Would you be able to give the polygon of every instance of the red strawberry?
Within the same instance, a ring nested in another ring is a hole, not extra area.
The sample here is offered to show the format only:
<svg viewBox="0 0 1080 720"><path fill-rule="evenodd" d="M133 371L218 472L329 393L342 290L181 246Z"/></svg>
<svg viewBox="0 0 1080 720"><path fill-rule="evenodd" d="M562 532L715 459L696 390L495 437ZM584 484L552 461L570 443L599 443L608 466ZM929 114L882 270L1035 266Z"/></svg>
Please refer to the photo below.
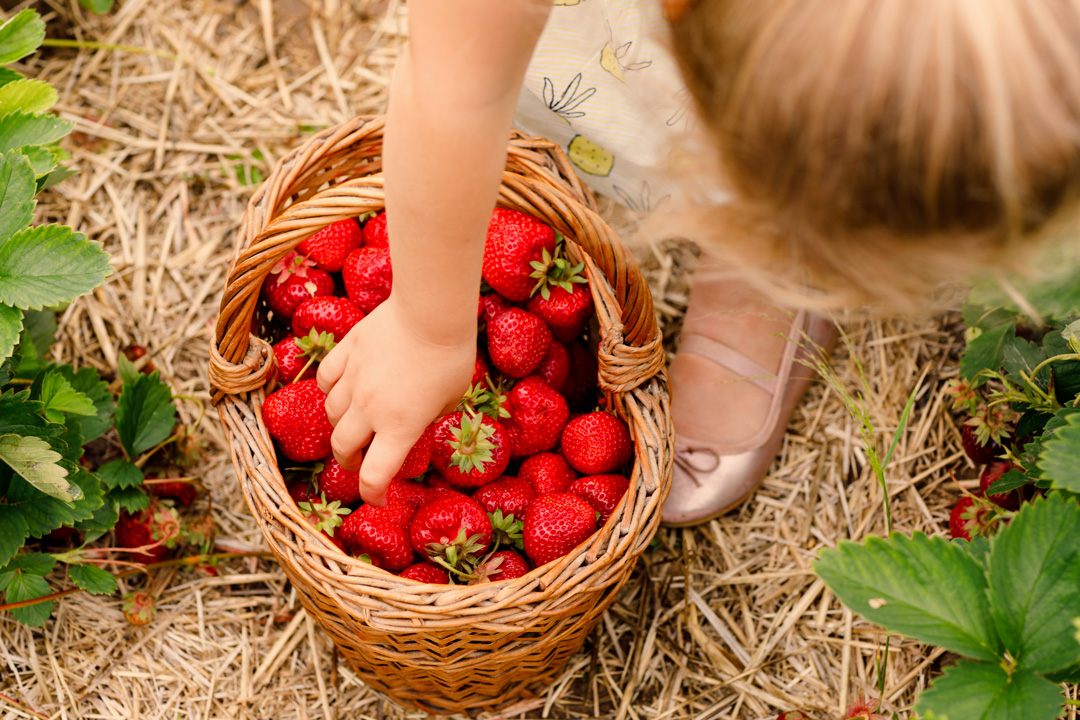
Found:
<svg viewBox="0 0 1080 720"><path fill-rule="evenodd" d="M150 593L140 591L123 595L122 612L129 623L138 626L144 626L153 620L156 614L156 610L153 597Z"/></svg>
<svg viewBox="0 0 1080 720"><path fill-rule="evenodd" d="M312 297L331 296L334 291L334 282L330 274L325 271L314 267L313 263L292 251L274 266L262 287L268 305L276 317L287 322L291 320L296 309L304 301Z"/></svg>
<svg viewBox="0 0 1080 720"><path fill-rule="evenodd" d="M491 322L495 317L513 306L511 302L497 293L488 293L480 296L480 301L479 305L480 313L479 317L483 322L485 326Z"/></svg>
<svg viewBox="0 0 1080 720"><path fill-rule="evenodd" d="M534 270L531 263L541 261L545 250L550 254L554 252L556 244L556 235L552 229L535 218L518 211L499 208L494 211L488 230L484 252L482 276L496 292L513 301L519 302L527 300L536 282L531 275Z"/></svg>
<svg viewBox="0 0 1080 720"><path fill-rule="evenodd" d="M506 409L510 415L503 422L510 440L511 457L520 457L550 450L557 444L570 415L565 399L538 377L530 376L517 383L507 396Z"/></svg>
<svg viewBox="0 0 1080 720"><path fill-rule="evenodd" d="M880 704L880 698L872 698L868 699L860 693L855 696L841 720L885 720L884 716L876 712Z"/></svg>
<svg viewBox="0 0 1080 720"><path fill-rule="evenodd" d="M999 461L991 463L984 468L980 476L980 493L985 495L990 485L1015 466L1009 461ZM988 496L989 500L1003 509L1014 511L1019 510L1020 496L1016 489L1008 492Z"/></svg>
<svg viewBox="0 0 1080 720"><path fill-rule="evenodd" d="M950 534L953 539L971 540L976 535L988 535L993 520L996 514L992 509L991 505L981 498L974 498L970 496L964 496L957 503L951 511L949 524Z"/></svg>
<svg viewBox="0 0 1080 720"><path fill-rule="evenodd" d="M410 450L401 467L394 477L398 479L408 479L417 477L426 472L430 464L434 441L434 424L430 424Z"/></svg>
<svg viewBox="0 0 1080 720"><path fill-rule="evenodd" d="M349 299L334 297L316 297L305 301L297 308L292 321L293 332L298 337L308 336L313 329L319 333L329 334L335 342L340 342L352 327L364 317L365 313L354 305Z"/></svg>
<svg viewBox="0 0 1080 720"><path fill-rule="evenodd" d="M526 307L528 311L534 313L547 323L556 339L568 343L581 338L594 310L592 297L587 285L574 285L571 290L559 287L550 288L548 298L539 293L532 297Z"/></svg>
<svg viewBox="0 0 1080 720"><path fill-rule="evenodd" d="M392 284L392 275L391 258L388 248L363 247L352 251L346 259L343 269L343 279L348 297L365 313L369 313L390 295Z"/></svg>
<svg viewBox="0 0 1080 720"><path fill-rule="evenodd" d="M475 386L479 384L484 384L489 371L487 364L480 352L478 351L475 362L474 371L471 382L471 386Z"/></svg>
<svg viewBox="0 0 1080 720"><path fill-rule="evenodd" d="M487 327L488 341L488 351L494 366L511 377L522 378L535 371L546 355L552 340L550 331L541 319L535 315L519 308L512 308L496 316Z"/></svg>
<svg viewBox="0 0 1080 720"><path fill-rule="evenodd" d="M486 512L493 513L500 511L507 516L512 515L519 519L523 517L524 511L536 496L534 489L528 481L508 476L504 476L479 488L472 498L483 507Z"/></svg>
<svg viewBox="0 0 1080 720"><path fill-rule="evenodd" d="M291 335L272 347L277 362L279 381L283 384L288 384L300 379L312 379L315 375L315 363L320 362L336 345L333 335L313 329L306 336L298 337Z"/></svg>
<svg viewBox="0 0 1080 720"><path fill-rule="evenodd" d="M330 442L333 428L328 419L325 408L326 396L319 388L315 379L292 383L276 391L266 398L262 412L263 420L271 437L278 441L283 453L290 459L301 462L319 460L332 454Z"/></svg>
<svg viewBox="0 0 1080 720"><path fill-rule="evenodd" d="M299 253L308 257L315 262L317 266L329 272L340 272L345 259L349 252L360 246L362 241L361 230L355 219L350 218L332 223L300 243L297 249Z"/></svg>
<svg viewBox="0 0 1080 720"><path fill-rule="evenodd" d="M487 551L492 539L492 525L488 516L480 505L469 497L448 495L427 504L417 512L410 529L412 548L425 558L456 570L460 570L473 563Z"/></svg>
<svg viewBox="0 0 1080 720"><path fill-rule="evenodd" d="M316 529L320 531L338 547L344 551L345 549L340 530L343 524L343 518L349 515L350 511L348 507L342 508L340 500L329 501L324 493L307 501L299 502L298 507L304 515L305 519Z"/></svg>
<svg viewBox="0 0 1080 720"><path fill-rule="evenodd" d="M625 494L629 487L629 480L619 475L608 474L584 477L572 482L567 492L588 502L600 515L600 524L605 524L614 512L619 502Z"/></svg>
<svg viewBox="0 0 1080 720"><path fill-rule="evenodd" d="M569 354L565 345L557 340L552 340L547 352L534 374L539 377L555 390L564 396L567 388L571 370Z"/></svg>
<svg viewBox="0 0 1080 720"><path fill-rule="evenodd" d="M366 555L375 566L392 571L402 570L413 563L414 558L407 528L408 519L413 513L412 509L402 503L390 503L381 508L370 505L363 505L346 518L341 534L347 548L355 556Z"/></svg>
<svg viewBox="0 0 1080 720"><path fill-rule="evenodd" d="M567 349L570 359L570 374L564 394L571 409L579 409L595 407L598 384L598 367L596 357L583 342L574 342L567 345Z"/></svg>
<svg viewBox="0 0 1080 720"><path fill-rule="evenodd" d="M153 482L146 485L151 494L157 497L172 499L178 501L181 505L186 506L190 505L197 496L197 488L193 483L185 481L166 481L162 482Z"/></svg>
<svg viewBox="0 0 1080 720"><path fill-rule="evenodd" d="M399 501L410 506L413 510L417 510L432 499L432 490L413 480L394 478L389 484L386 495L387 504L394 503Z"/></svg>
<svg viewBox="0 0 1080 720"><path fill-rule="evenodd" d="M385 212L380 212L365 223L363 227L363 246L375 248L388 248L388 237L386 216Z"/></svg>
<svg viewBox="0 0 1080 720"><path fill-rule="evenodd" d="M418 563L408 567L400 572L398 576L422 583L435 584L449 584L450 580L449 573L445 569L429 563Z"/></svg>
<svg viewBox="0 0 1080 720"><path fill-rule="evenodd" d="M485 415L458 411L442 417L436 423L432 456L432 464L452 485L460 487L478 487L498 477L507 467L510 457L509 437L501 424Z"/></svg>
<svg viewBox="0 0 1080 720"><path fill-rule="evenodd" d="M572 467L585 475L598 475L610 473L629 462L633 457L633 445L627 425L621 420L605 412L597 411L575 418L567 423L561 442L563 454Z"/></svg>
<svg viewBox="0 0 1080 720"><path fill-rule="evenodd" d="M527 560L516 552L509 550L503 550L492 554L490 558L480 564L472 574L469 584L479 584L487 582L495 582L522 577L531 570Z"/></svg>
<svg viewBox="0 0 1080 720"><path fill-rule="evenodd" d="M135 344L124 347L122 351L125 357L133 363L144 357L148 354L148 350L142 345ZM139 369L139 372L146 375L150 375L156 369L153 361L148 359Z"/></svg>
<svg viewBox="0 0 1080 720"><path fill-rule="evenodd" d="M539 453L524 460L519 468L518 477L529 482L538 496L554 493L565 493L570 485L579 477L563 457L554 453Z"/></svg>
<svg viewBox="0 0 1080 720"><path fill-rule="evenodd" d="M116 546L126 548L144 548L137 551L129 551L129 555L137 562L152 563L161 562L167 555L169 549L175 546L180 535L180 520L175 510L153 498L149 506L134 514L122 511L114 528Z"/></svg>
<svg viewBox="0 0 1080 720"><path fill-rule="evenodd" d="M795 710L793 711L787 711L780 714L777 718L777 720L811 720L811 718L805 713L801 711Z"/></svg>
<svg viewBox="0 0 1080 720"><path fill-rule="evenodd" d="M290 497L298 504L302 502L310 501L318 497L318 493L316 484L310 481L298 481L290 484L287 488Z"/></svg>
<svg viewBox="0 0 1080 720"><path fill-rule="evenodd" d="M337 501L344 505L351 505L361 500L359 486L359 474L345 469L331 456L324 461L324 468L318 477L319 490L328 501Z"/></svg>
<svg viewBox="0 0 1080 720"><path fill-rule="evenodd" d="M990 463L1002 453L1002 447L992 439L988 439L985 444L978 438L976 429L973 425L963 424L961 430L962 448L972 461L977 464L985 464Z"/></svg>
<svg viewBox="0 0 1080 720"><path fill-rule="evenodd" d="M523 537L525 553L538 567L562 557L571 551L597 530L596 510L585 501L573 495L561 493L538 496L530 505L524 520Z"/></svg>

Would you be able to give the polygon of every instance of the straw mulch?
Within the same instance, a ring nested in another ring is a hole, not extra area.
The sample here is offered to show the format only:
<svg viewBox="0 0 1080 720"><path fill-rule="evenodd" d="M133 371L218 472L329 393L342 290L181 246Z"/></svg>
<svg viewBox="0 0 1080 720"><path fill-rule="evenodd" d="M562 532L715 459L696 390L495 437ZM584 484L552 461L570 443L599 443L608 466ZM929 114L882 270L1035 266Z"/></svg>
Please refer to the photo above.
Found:
<svg viewBox="0 0 1080 720"><path fill-rule="evenodd" d="M67 142L78 175L44 196L39 219L68 223L105 244L117 270L105 286L64 311L56 358L110 371L125 345L143 344L176 393L208 402L207 349L235 228L259 174L312 131L362 113L383 111L391 69L403 44L405 9L400 0L287 0L159 2L124 0L106 17L90 16L72 0L35 4L48 17L50 36L116 44L153 52L45 49L22 68L60 89L59 111L78 126ZM600 717L621 720L765 718L800 707L818 718L836 718L855 695L872 694L887 636L842 607L811 573L819 549L884 531L882 492L869 470L856 425L835 394L818 383L797 412L781 454L762 490L737 512L693 530L663 530L597 633L548 693L500 717ZM125 622L116 597L71 596L63 600L44 629L32 630L0 615L0 692L22 704L22 710L0 700L0 718L416 718L362 686L303 612L282 573L271 560L251 558L224 563L217 578L187 570L159 571L155 585L159 616L144 629ZM899 321L853 320L844 324L865 369L868 411L881 438L891 438L908 394L919 383L919 399L887 474L896 530L941 534L956 492L949 477L973 478L940 388L955 372L959 330L954 318ZM201 424L206 455L197 472L210 490L223 552L265 547L238 490L219 429L213 420ZM685 241L639 247L666 329L674 335L685 303L694 254ZM893 636L886 665L884 708L906 718L913 699L940 665L939 653ZM853 391L861 382L847 347L840 345L832 357L836 374ZM198 414L192 401L183 401L187 420Z"/></svg>

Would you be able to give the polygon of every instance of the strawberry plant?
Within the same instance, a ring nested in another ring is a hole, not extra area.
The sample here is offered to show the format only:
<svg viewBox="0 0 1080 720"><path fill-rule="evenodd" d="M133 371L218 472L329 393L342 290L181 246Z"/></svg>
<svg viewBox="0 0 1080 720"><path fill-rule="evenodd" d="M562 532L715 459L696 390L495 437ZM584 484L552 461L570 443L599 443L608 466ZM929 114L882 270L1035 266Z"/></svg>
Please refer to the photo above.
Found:
<svg viewBox="0 0 1080 720"><path fill-rule="evenodd" d="M175 408L171 391L155 372L140 372L125 358L121 358L118 382L110 385L93 370L48 361L57 327L54 310L103 283L110 270L108 256L98 244L62 225L32 225L36 193L72 174L60 164L67 156L57 143L72 127L48 112L58 95L47 82L27 79L7 67L0 68L0 593L18 621L39 626L50 616L53 602L31 602L53 593L46 578L60 563L66 564L68 579L77 587L95 593L113 593L117 588L115 576L97 565L105 561L102 550L87 547L113 528L122 515L147 512L152 502L143 485L145 467L155 451L174 439ZM44 41L45 25L36 12L25 9L0 26L0 65L7 65L33 52ZM43 552L39 539L63 542L82 534L80 546L60 552ZM177 533L167 529L157 537L152 531L140 545L158 547L175 542Z"/></svg>
<svg viewBox="0 0 1080 720"><path fill-rule="evenodd" d="M982 307L971 303L964 311L966 347L959 366L960 376L948 388L960 417L965 450L974 463L985 464L977 493L960 496L950 519L951 542L941 537L891 535L887 538L870 537L863 543L841 542L836 550L823 551L814 568L842 602L858 614L890 630L948 650L964 658L944 671L920 697L914 709L922 718L957 720L1021 717L1034 720L1058 718L1065 701L1060 683L1080 683L1080 637L1076 632L1080 609L1080 323L1075 315L1075 285L1066 293L1035 296L1051 319L1034 318L1034 308Z"/></svg>

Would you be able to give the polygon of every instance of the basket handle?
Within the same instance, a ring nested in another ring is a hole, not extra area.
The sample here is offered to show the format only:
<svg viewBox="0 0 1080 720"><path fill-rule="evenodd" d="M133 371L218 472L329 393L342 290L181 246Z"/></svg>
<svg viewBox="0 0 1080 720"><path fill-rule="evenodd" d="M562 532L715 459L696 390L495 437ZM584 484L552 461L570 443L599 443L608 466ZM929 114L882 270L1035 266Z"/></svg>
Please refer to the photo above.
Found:
<svg viewBox="0 0 1080 720"><path fill-rule="evenodd" d="M239 232L238 244L226 281L210 353L209 377L213 390L212 399L215 404L225 396L266 387L274 371L270 345L250 332L263 282L275 264L302 241L330 223L383 208L383 177L380 173L335 184L293 204L267 223L265 217L289 197L311 188L290 188L285 170L295 176L297 169L285 161L296 156L311 161L311 145L324 143L332 131L337 139L343 135L340 127L324 131L282 160L252 199ZM623 342L634 347L655 346L661 339L648 286L635 258L595 210L591 196L576 182L564 182L556 173L573 176L565 156L557 145L528 138L527 147L535 149L539 142L553 158L545 167L535 162L540 153L515 151L513 142L499 196L499 204L535 215L578 243L605 275L621 308ZM382 134L382 118L357 118L347 125L356 125L353 136L362 129L370 153L371 141Z"/></svg>

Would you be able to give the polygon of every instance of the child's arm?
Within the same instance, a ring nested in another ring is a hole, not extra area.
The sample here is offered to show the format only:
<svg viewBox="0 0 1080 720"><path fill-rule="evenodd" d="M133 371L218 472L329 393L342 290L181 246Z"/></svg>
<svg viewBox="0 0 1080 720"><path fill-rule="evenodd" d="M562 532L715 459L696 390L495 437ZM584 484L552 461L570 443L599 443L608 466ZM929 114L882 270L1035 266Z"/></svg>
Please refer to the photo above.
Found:
<svg viewBox="0 0 1080 720"><path fill-rule="evenodd" d="M335 456L346 469L360 466L361 450L370 441L360 469L361 493L367 502L382 504L386 486L427 424L459 402L471 379L476 355L477 305L485 234L501 179L511 121L527 64L547 16L551 0L410 0L410 43L394 74L384 143L386 196L394 274L392 295L354 328L323 362L318 373L319 386L328 393L326 407L335 429L332 441Z"/></svg>

